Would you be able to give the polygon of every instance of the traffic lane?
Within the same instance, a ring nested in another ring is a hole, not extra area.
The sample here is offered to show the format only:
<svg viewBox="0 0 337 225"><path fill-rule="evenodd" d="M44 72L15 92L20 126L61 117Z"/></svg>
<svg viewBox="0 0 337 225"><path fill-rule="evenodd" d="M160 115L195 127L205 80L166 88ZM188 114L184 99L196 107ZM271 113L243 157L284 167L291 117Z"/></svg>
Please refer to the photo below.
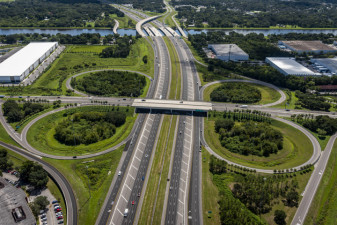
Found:
<svg viewBox="0 0 337 225"><path fill-rule="evenodd" d="M142 127L146 117L146 114L142 114L138 117L140 118L139 123L133 136L128 147L127 145L126 148L127 153L125 159L121 158L120 163L118 164L122 164L122 166L120 170L121 171L121 175L119 177L117 172L117 178L115 184L112 184L113 186L112 190L108 194L106 200L104 209L104 213L102 215L100 219L99 217L96 223L97 224L102 225L106 225L108 222L117 194L124 177L126 169L128 168L128 165L131 157L134 151L136 145L134 144L136 143Z"/></svg>
<svg viewBox="0 0 337 225"><path fill-rule="evenodd" d="M165 220L165 224L174 224L176 223L177 213L177 207L179 188L179 183L181 167L181 161L183 144L184 136L184 125L185 116L180 116L179 121L175 147L173 164L170 182L169 185L169 189L168 200L167 204Z"/></svg>
<svg viewBox="0 0 337 225"><path fill-rule="evenodd" d="M331 137L325 149L322 153L321 157L319 161L316 165L314 170L304 191L304 194L299 206L294 217L292 221L291 225L303 224L313 200L321 180L326 168L335 140L336 140L337 134L336 134L332 136Z"/></svg>
<svg viewBox="0 0 337 225"><path fill-rule="evenodd" d="M153 114L149 114L146 119L140 136L137 142L136 146L130 165L128 166L127 173L123 182L117 202L113 210L110 224L119 224L123 221L124 217L123 213L127 207L128 200L130 197L132 188L135 182L135 178L137 177L138 171L141 165L141 160L144 154L146 147L148 141L151 136L152 139L153 134L149 135L151 130L155 115ZM122 216L121 214L122 211Z"/></svg>

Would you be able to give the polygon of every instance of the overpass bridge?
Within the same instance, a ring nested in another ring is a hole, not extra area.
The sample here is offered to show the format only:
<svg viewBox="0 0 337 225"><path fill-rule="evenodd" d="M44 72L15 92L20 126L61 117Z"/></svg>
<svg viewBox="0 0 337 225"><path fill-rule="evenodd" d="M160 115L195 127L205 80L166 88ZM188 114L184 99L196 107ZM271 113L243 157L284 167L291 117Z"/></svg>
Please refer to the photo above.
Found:
<svg viewBox="0 0 337 225"><path fill-rule="evenodd" d="M207 112L212 110L212 103L207 102L195 101L172 100L156 99L135 99L133 103L132 104L133 107L140 109L148 109L152 110L152 109L174 111L183 111L202 112Z"/></svg>

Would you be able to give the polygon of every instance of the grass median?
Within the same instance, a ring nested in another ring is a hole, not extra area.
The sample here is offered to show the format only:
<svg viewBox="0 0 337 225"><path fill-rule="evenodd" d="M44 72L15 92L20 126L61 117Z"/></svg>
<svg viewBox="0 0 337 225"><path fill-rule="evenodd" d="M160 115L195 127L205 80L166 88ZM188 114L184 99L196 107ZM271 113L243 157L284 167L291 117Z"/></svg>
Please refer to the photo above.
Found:
<svg viewBox="0 0 337 225"><path fill-rule="evenodd" d="M175 128L177 120L177 116L173 116L171 125L170 129L171 116L165 115L155 154L148 183L146 191L140 216L139 224L160 224L163 211L163 207L165 198L165 194L167 183L168 174L169 170L174 138L175 134Z"/></svg>

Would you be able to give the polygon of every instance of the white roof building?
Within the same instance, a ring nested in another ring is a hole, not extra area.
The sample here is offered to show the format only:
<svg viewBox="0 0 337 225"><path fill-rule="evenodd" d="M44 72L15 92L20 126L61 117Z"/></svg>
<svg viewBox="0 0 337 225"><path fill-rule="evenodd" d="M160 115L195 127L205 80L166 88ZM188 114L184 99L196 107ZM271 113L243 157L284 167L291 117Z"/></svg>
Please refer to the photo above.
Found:
<svg viewBox="0 0 337 225"><path fill-rule="evenodd" d="M283 74L286 75L305 76L316 76L321 75L320 73L316 73L312 71L300 64L301 63L296 62L294 58L280 57L266 57L266 62Z"/></svg>
<svg viewBox="0 0 337 225"><path fill-rule="evenodd" d="M314 58L310 60L311 62L315 63L315 64L318 69L319 65L326 67L329 71L330 69L331 73L337 74L337 59L336 57L334 58Z"/></svg>
<svg viewBox="0 0 337 225"><path fill-rule="evenodd" d="M48 56L57 48L58 44L57 42L38 42L34 43L29 44L1 63L0 64L0 82L4 83L15 82L20 82L31 72Z"/></svg>
<svg viewBox="0 0 337 225"><path fill-rule="evenodd" d="M209 44L208 47L210 49L215 53L217 59L219 59L225 61L248 61L250 56L239 47L235 44Z"/></svg>

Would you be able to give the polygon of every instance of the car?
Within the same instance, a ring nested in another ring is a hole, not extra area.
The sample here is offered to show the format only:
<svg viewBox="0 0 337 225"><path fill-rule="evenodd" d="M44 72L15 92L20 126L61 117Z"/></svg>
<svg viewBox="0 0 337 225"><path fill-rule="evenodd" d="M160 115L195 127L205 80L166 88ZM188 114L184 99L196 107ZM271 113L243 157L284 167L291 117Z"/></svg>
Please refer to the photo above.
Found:
<svg viewBox="0 0 337 225"><path fill-rule="evenodd" d="M53 203L51 204L54 204L59 203L57 202L59 201L55 200L51 202Z"/></svg>
<svg viewBox="0 0 337 225"><path fill-rule="evenodd" d="M57 204L55 205L54 206L55 209L61 207Z"/></svg>
<svg viewBox="0 0 337 225"><path fill-rule="evenodd" d="M19 96L19 98L24 98L21 96Z"/></svg>
<svg viewBox="0 0 337 225"><path fill-rule="evenodd" d="M74 159L78 158L76 157L78 156L73 156Z"/></svg>
<svg viewBox="0 0 337 225"><path fill-rule="evenodd" d="M141 193L139 191L137 196L140 197Z"/></svg>
<svg viewBox="0 0 337 225"><path fill-rule="evenodd" d="M118 174L118 176L121 176L122 172L123 171L119 171Z"/></svg>
<svg viewBox="0 0 337 225"><path fill-rule="evenodd" d="M290 111L290 109L286 109L286 111Z"/></svg>
<svg viewBox="0 0 337 225"><path fill-rule="evenodd" d="M63 211L59 208L55 209L55 212L58 212Z"/></svg>
<svg viewBox="0 0 337 225"><path fill-rule="evenodd" d="M60 216L56 218L59 220L64 218L62 217L64 216Z"/></svg>
<svg viewBox="0 0 337 225"><path fill-rule="evenodd" d="M57 211L56 216L61 216L62 214L61 210L60 212L58 212Z"/></svg>
<svg viewBox="0 0 337 225"><path fill-rule="evenodd" d="M48 225L47 221L45 221L41 224L44 225Z"/></svg>
<svg viewBox="0 0 337 225"><path fill-rule="evenodd" d="M136 204L135 203L135 201L132 201L132 205Z"/></svg>
<svg viewBox="0 0 337 225"><path fill-rule="evenodd" d="M56 206L60 206L59 205L58 203L54 203L54 207Z"/></svg>
<svg viewBox="0 0 337 225"><path fill-rule="evenodd" d="M142 101L147 101L144 99L142 99Z"/></svg>
<svg viewBox="0 0 337 225"><path fill-rule="evenodd" d="M127 98L123 98L124 102L126 99Z"/></svg>
<svg viewBox="0 0 337 225"><path fill-rule="evenodd" d="M45 217L40 220L42 221L47 221L47 218Z"/></svg>
<svg viewBox="0 0 337 225"><path fill-rule="evenodd" d="M63 224L64 223L63 220L61 221L59 221L58 224Z"/></svg>

